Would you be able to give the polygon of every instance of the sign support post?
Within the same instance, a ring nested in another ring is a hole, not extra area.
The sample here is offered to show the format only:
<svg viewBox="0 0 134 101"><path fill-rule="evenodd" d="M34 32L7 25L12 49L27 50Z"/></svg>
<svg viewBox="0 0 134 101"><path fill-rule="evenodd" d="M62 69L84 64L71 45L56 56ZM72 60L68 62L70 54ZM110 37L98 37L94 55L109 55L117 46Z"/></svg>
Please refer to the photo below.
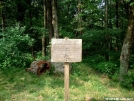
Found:
<svg viewBox="0 0 134 101"><path fill-rule="evenodd" d="M65 101L69 101L69 63L72 62L80 62L82 59L82 39L72 39L66 38L64 39L52 39L51 52L51 62L64 62L64 86L65 94L64 92L65 100Z"/></svg>
<svg viewBox="0 0 134 101"><path fill-rule="evenodd" d="M69 63L67 62L65 62L64 69L64 82L65 96L65 101L69 101Z"/></svg>

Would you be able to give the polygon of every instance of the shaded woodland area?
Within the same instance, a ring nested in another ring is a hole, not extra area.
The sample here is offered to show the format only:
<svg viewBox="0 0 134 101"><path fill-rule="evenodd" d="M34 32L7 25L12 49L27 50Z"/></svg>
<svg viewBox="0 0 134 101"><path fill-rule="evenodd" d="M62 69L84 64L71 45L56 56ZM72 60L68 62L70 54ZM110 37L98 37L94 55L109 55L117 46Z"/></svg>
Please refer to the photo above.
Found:
<svg viewBox="0 0 134 101"><path fill-rule="evenodd" d="M125 86L130 87L134 86L134 43L134 0L0 0L0 29L1 27L0 34L0 69L16 68L17 67L21 68L25 68L29 66L31 62L35 59L43 59L45 60L50 59L50 44L52 38L62 38L66 37L78 39L82 39L83 43L82 50L83 56L83 62L99 72L108 75L111 79L119 81Z"/></svg>

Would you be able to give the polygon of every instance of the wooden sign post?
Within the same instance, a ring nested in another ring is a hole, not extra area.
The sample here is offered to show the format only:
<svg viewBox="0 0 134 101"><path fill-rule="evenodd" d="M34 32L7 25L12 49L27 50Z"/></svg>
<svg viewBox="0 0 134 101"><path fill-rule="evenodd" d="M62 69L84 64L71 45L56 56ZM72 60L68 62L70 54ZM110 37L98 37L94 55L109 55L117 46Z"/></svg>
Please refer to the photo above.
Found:
<svg viewBox="0 0 134 101"><path fill-rule="evenodd" d="M64 73L64 82L65 96L65 101L69 101L69 62L65 62Z"/></svg>
<svg viewBox="0 0 134 101"><path fill-rule="evenodd" d="M69 101L69 62L80 62L82 59L82 39L70 39L67 38L63 39L52 39L51 50L51 62L62 62L66 63L64 65L64 81L65 97L65 101Z"/></svg>

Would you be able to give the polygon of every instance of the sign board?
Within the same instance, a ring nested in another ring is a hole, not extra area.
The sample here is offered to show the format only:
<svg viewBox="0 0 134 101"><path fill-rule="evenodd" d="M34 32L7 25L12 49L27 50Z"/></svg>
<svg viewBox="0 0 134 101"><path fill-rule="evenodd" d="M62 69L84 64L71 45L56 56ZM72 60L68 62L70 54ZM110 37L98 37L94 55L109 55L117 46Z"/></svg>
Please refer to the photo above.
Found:
<svg viewBox="0 0 134 101"><path fill-rule="evenodd" d="M51 62L81 62L82 58L82 39L52 39L51 48Z"/></svg>

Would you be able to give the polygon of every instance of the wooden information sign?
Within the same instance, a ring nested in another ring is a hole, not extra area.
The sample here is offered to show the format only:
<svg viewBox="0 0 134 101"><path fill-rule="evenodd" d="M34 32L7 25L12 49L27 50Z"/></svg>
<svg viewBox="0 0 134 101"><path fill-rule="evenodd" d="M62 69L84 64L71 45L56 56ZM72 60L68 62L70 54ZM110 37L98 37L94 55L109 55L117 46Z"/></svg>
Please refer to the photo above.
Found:
<svg viewBox="0 0 134 101"><path fill-rule="evenodd" d="M82 39L52 39L51 54L51 62L80 62L82 59Z"/></svg>
<svg viewBox="0 0 134 101"><path fill-rule="evenodd" d="M82 39L70 39L66 38L64 39L52 39L51 48L51 62L65 62L64 69L64 80L65 96L65 101L69 101L69 62L81 62L82 58Z"/></svg>

